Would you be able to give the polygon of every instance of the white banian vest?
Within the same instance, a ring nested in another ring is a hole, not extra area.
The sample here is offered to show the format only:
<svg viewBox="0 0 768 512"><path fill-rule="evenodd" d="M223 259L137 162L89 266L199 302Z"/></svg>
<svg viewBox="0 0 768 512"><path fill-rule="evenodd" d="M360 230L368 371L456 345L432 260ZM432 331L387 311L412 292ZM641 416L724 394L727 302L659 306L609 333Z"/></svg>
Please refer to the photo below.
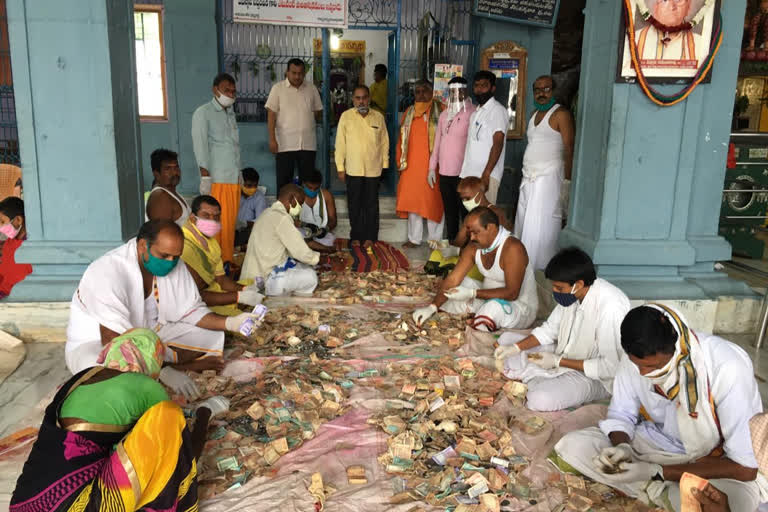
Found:
<svg viewBox="0 0 768 512"><path fill-rule="evenodd" d="M527 134L528 143L523 157L523 177L530 180L557 172L562 180L564 176L564 163L563 156L564 146L561 134L552 128L549 123L550 118L561 105L555 104L546 114L537 126L535 122L536 114L532 116L529 122Z"/></svg>
<svg viewBox="0 0 768 512"><path fill-rule="evenodd" d="M475 252L475 263L478 269L485 278L480 288L487 289L502 288L506 286L505 276L504 271L500 265L501 254L508 238L514 238L511 234L507 234L503 239L497 248L493 264L490 269L486 269L482 262L480 248ZM538 311L538 297L534 272L530 262L526 266L522 284L517 299L513 302L516 306L534 314Z"/></svg>
<svg viewBox="0 0 768 512"><path fill-rule="evenodd" d="M319 190L317 200L312 208L305 202L302 206L299 218L302 222L315 225L321 228L327 227L328 221L328 215L327 206L321 189Z"/></svg>
<svg viewBox="0 0 768 512"><path fill-rule="evenodd" d="M157 190L161 190L167 193L179 203L181 207L182 211L181 216L173 222L182 227L191 213L191 209L184 199L175 195L165 188L160 186L155 186L150 192L149 196L147 196L147 203L153 192ZM150 220L145 211L145 222Z"/></svg>

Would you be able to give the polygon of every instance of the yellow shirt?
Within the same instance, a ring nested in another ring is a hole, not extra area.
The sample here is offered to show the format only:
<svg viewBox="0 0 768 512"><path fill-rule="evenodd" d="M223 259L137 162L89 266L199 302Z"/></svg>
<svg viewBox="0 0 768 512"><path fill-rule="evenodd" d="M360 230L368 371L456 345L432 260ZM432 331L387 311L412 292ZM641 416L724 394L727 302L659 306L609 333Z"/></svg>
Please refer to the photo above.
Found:
<svg viewBox="0 0 768 512"><path fill-rule="evenodd" d="M347 110L341 115L338 126L335 147L335 160L338 172L344 172L350 176L379 177L383 168L389 168L389 140L384 116L378 111L371 109L365 117L359 114L355 108Z"/></svg>
<svg viewBox="0 0 768 512"><path fill-rule="evenodd" d="M375 82L369 87L371 99L371 107L377 110L383 114L386 112L387 106L387 93L388 83L386 79L379 82Z"/></svg>
<svg viewBox="0 0 768 512"><path fill-rule="evenodd" d="M215 292L224 292L216 278L225 274L221 254L221 248L216 239L205 237L189 219L182 227L185 239L183 252L181 258L187 266L195 270L207 285L206 291ZM237 308L237 304L208 307L214 312L226 316L233 316L242 312ZM202 245L195 233L206 240L207 248Z"/></svg>

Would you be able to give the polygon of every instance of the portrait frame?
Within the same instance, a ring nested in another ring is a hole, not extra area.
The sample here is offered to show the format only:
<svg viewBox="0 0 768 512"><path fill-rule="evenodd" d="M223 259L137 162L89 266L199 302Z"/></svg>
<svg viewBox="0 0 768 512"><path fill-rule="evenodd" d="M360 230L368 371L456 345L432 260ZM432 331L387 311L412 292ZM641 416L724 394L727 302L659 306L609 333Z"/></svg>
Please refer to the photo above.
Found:
<svg viewBox="0 0 768 512"><path fill-rule="evenodd" d="M690 7L684 21L690 21L702 8L701 19L692 29L677 36L669 48L674 53L681 52L680 58L665 57L659 58L651 53L668 51L658 40L662 36L659 30L643 18L641 11L643 7L647 8L649 13L653 14L656 2L666 0L631 0L635 30L636 44L638 52L641 56L641 65L647 82L653 84L686 84L691 82L709 53L710 44L715 33L715 18L721 7L721 0L676 0L690 2ZM627 33L626 18L622 14L619 30L619 40L616 79L616 83L637 83L637 76L632 64ZM695 48L695 59L685 54L690 48ZM711 81L711 68L702 82L707 83Z"/></svg>
<svg viewBox="0 0 768 512"><path fill-rule="evenodd" d="M497 76L497 100L507 108L510 119L506 137L508 140L521 139L525 136L526 116L525 107L527 64L528 50L513 41L499 41L484 49L481 54L481 64L480 69L490 71ZM508 81L507 97L499 100L499 95L504 89L498 80Z"/></svg>

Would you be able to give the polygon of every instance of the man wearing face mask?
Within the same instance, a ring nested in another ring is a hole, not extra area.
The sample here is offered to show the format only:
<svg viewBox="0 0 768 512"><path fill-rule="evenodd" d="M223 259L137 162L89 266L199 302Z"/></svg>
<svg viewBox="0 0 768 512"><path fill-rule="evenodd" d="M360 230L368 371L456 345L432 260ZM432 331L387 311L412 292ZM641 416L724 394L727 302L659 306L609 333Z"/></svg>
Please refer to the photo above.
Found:
<svg viewBox="0 0 768 512"><path fill-rule="evenodd" d="M184 236L180 227L170 220L152 220L142 225L136 237L99 258L88 266L72 298L65 351L66 365L73 374L95 365L102 348L116 337L133 328L151 328L162 340L165 347L165 361L179 370L203 371L209 369L221 370L224 364L222 359L225 330L236 332L252 317L248 313L227 317L211 312L202 300L195 282L185 265L177 265L184 248ZM194 386L186 375L168 366L160 375L160 380L176 391L188 393Z"/></svg>
<svg viewBox="0 0 768 512"><path fill-rule="evenodd" d="M455 238L450 241L450 246L442 248L436 247L432 252L424 268L425 272L444 276L458 261L458 253L470 242L470 234L466 219L462 223ZM493 211L499 219L500 225L510 231L512 227L507 219L503 210L492 204L487 200L484 187L480 178L474 177L467 177L460 181L457 190L459 196L466 211L470 212L479 207L486 207ZM470 278L480 281L484 278L475 265L468 274Z"/></svg>
<svg viewBox="0 0 768 512"><path fill-rule="evenodd" d="M192 117L192 138L194 154L201 173L200 194L214 196L222 206L222 229L217 238L221 247L223 261L232 262L235 232L240 196L240 154L239 135L234 107L236 92L235 79L227 73L220 73L213 81L213 100L197 108Z"/></svg>
<svg viewBox="0 0 768 512"><path fill-rule="evenodd" d="M408 241L402 246L411 248L420 246L423 238L423 223L427 220L428 241L438 241L442 239L444 214L437 173L429 168L430 157L435 148L434 144L437 133L438 122L443 106L433 95L432 84L426 80L421 80L415 83L415 103L407 109L401 120L396 157L400 174L397 189L396 213L399 217L408 219Z"/></svg>
<svg viewBox="0 0 768 512"><path fill-rule="evenodd" d="M183 227L185 241L182 259L196 283L204 303L214 312L226 316L238 315L243 312L237 307L238 303L254 306L261 303L263 296L256 285L245 287L234 282L224 271L220 248L215 238L221 228L220 219L221 210L218 201L211 196L202 195L195 198L192 204L192 213Z"/></svg>
<svg viewBox="0 0 768 512"><path fill-rule="evenodd" d="M553 92L555 85L551 76L541 76L533 84L535 114L531 117L527 131L528 142L523 159L523 179L520 188L515 224L515 234L525 245L535 269L542 269L556 253L558 236L562 228L562 188L570 186L574 141L573 118L568 110L556 103Z"/></svg>
<svg viewBox="0 0 768 512"><path fill-rule="evenodd" d="M241 273L241 279L263 279L265 284L265 293L269 296L288 295L292 294L310 296L317 285L317 275L313 267L319 262L320 252L312 251L293 222L299 217L305 198L304 190L293 184L288 184L281 189L276 202L259 217L254 224Z"/></svg>
<svg viewBox="0 0 768 512"><path fill-rule="evenodd" d="M329 190L322 188L322 175L319 170L314 169L302 175L302 183L305 199L299 218L302 225L308 227L313 234L308 244L311 248L323 252L331 252L336 238L333 232L337 224L335 200Z"/></svg>
<svg viewBox="0 0 768 512"><path fill-rule="evenodd" d="M492 203L496 202L499 188L503 173L507 131L509 124L507 109L494 98L496 88L495 84L496 76L488 71L482 70L475 73L473 83L473 91L479 105L471 117L464 159L460 175L461 178L472 176L480 178L483 182L488 200Z"/></svg>
<svg viewBox="0 0 768 512"><path fill-rule="evenodd" d="M260 176L257 170L249 167L242 170L242 180L240 205L238 213L236 239L235 243L237 247L241 247L247 244L253 224L258 217L266 210L267 206L266 198L262 188L259 187Z"/></svg>
<svg viewBox="0 0 768 512"><path fill-rule="evenodd" d="M429 160L429 170L430 174L438 172L440 176L439 182L443 205L448 239L453 240L458 234L460 218L466 213L463 209L457 192L469 128L470 117L475 112L475 107L469 99L467 92L467 80L462 77L454 77L449 82L449 101L448 108L440 114L435 136L434 149Z"/></svg>
<svg viewBox="0 0 768 512"><path fill-rule="evenodd" d="M370 93L366 86L362 85L355 88L353 92L353 104L355 108L347 110L342 114L338 125L335 143L335 161L339 179L346 183L350 222L351 226L350 237L352 245L362 244L368 248L378 239L379 221L379 187L382 170L389 167L389 140L384 116L380 112L369 109Z"/></svg>
<svg viewBox="0 0 768 512"><path fill-rule="evenodd" d="M763 410L751 359L740 347L717 336L692 331L681 315L669 307L658 304L650 304L630 310L621 325L621 344L626 356L619 365L606 418L595 427L568 433L555 446L555 462L563 461L586 477L614 488L653 507L662 507L666 510L680 510L681 504L679 481L685 471L706 479L726 497L733 511L755 511L760 501L761 492L766 490L766 479L759 471L750 434L750 419Z"/></svg>
<svg viewBox="0 0 768 512"><path fill-rule="evenodd" d="M535 277L522 244L505 229L499 225L499 219L493 211L486 207L477 207L467 215L465 221L469 230L471 242L461 253L458 262L453 270L441 283L437 294L428 306L417 309L413 314L414 321L420 326L440 309L448 313L461 315L475 314L468 324L475 329L490 332L505 328L513 329L527 328L535 321L538 305ZM474 265L484 277L482 283L467 277Z"/></svg>
<svg viewBox="0 0 768 512"><path fill-rule="evenodd" d="M617 367L621 358L620 325L630 307L629 299L621 290L604 280L596 277L596 270L590 257L578 248L568 248L559 252L547 265L544 276L551 281L556 306L545 323L526 336L511 332L502 334L495 355L497 368L509 378L522 381L528 385L527 406L530 410L542 411L561 410L602 399L610 396Z"/></svg>
<svg viewBox="0 0 768 512"><path fill-rule="evenodd" d="M15 253L26 238L24 204L22 199L13 196L5 198L0 203L0 299L8 296L15 284L21 281L32 272L32 265L24 263L15 263Z"/></svg>

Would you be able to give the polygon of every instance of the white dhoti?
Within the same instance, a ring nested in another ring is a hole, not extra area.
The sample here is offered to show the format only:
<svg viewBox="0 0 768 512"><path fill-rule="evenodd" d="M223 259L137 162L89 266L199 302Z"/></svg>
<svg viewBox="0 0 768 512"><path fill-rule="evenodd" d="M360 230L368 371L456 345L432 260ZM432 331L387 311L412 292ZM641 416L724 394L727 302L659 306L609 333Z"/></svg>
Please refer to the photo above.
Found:
<svg viewBox="0 0 768 512"><path fill-rule="evenodd" d="M527 328L535 318L535 310L533 313L534 319L531 315L530 309L516 302L502 301L493 299L487 300L475 298L467 301L448 300L439 309L452 314L467 314L474 313L476 318L484 316L492 320L498 329ZM482 283L466 276L460 285L465 288L482 289L484 284L489 284L487 280ZM494 288L496 286L490 283Z"/></svg>
<svg viewBox="0 0 768 512"><path fill-rule="evenodd" d="M442 240L443 238L444 225L445 215L441 218L440 222L435 222L431 220L423 218L419 215L415 213L408 213L408 240L412 243L417 245L422 243L423 239L423 226L425 219L427 224L428 240Z"/></svg>
<svg viewBox="0 0 768 512"><path fill-rule="evenodd" d="M550 345L536 347L511 356L505 360L503 373L508 378L524 382L528 387L526 408L536 411L557 411L604 399L610 396L601 381L589 378L581 372L567 368L544 369L528 360L528 354L539 352L552 352L555 347ZM516 343L525 337L518 333L503 333L499 339L499 346L505 346Z"/></svg>
<svg viewBox="0 0 768 512"><path fill-rule="evenodd" d="M168 362L179 362L174 349L203 353L201 357L222 357L224 344L224 332L207 330L188 323L178 322L155 326L140 326L153 329L163 343L165 350L164 360ZM85 313L76 305L72 305L70 312L70 318L67 330L67 343L65 349L65 360L67 367L73 374L96 365L98 357L103 347L101 342L100 323Z"/></svg>
<svg viewBox="0 0 768 512"><path fill-rule="evenodd" d="M284 270L285 265L272 270L265 281L265 287L266 295L271 296L278 296L294 294L307 296L312 294L318 283L317 273L312 266L297 261L294 266Z"/></svg>
<svg viewBox="0 0 768 512"><path fill-rule="evenodd" d="M529 261L536 271L544 269L556 252L558 237L562 227L562 212L561 197L562 179L557 171L531 178L524 177L521 185L515 222L514 233L517 238L521 240L528 253Z"/></svg>
<svg viewBox="0 0 768 512"><path fill-rule="evenodd" d="M594 466L593 458L601 453L603 448L611 446L609 438L597 427L567 433L555 446L556 454L586 477L615 488L633 498L647 499L648 493L656 496L653 500L657 506L664 506L665 497L676 512L680 510L680 492L678 483L669 481L661 482L640 482L628 484L611 482L611 476L598 471ZM728 496L730 509L734 511L755 511L760 502L760 490L756 481L744 482L730 479L711 479L709 483ZM657 430L647 421L648 427L638 430L632 443L633 447L637 441L654 444L667 444L666 449L674 449L674 442ZM649 459L638 455L639 460ZM650 489L657 486L655 493ZM671 453L681 453L675 450Z"/></svg>
<svg viewBox="0 0 768 512"><path fill-rule="evenodd" d="M328 247L332 247L334 244L337 238L334 233L328 232L322 237L317 237L313 238L314 241Z"/></svg>

